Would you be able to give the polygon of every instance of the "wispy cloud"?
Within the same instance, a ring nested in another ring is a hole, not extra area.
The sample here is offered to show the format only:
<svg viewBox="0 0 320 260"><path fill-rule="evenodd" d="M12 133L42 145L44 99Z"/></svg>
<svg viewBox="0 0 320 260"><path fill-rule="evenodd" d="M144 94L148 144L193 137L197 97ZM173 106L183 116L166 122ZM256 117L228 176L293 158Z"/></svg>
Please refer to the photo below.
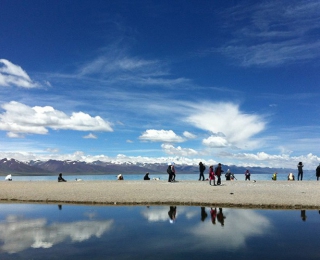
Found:
<svg viewBox="0 0 320 260"><path fill-rule="evenodd" d="M11 62L5 59L0 59L0 87L3 86L5 87L12 86L20 87L25 88L34 88L39 86L37 82L32 81L28 74L19 66L14 64Z"/></svg>
<svg viewBox="0 0 320 260"><path fill-rule="evenodd" d="M297 1L270 1L258 2L253 5L244 7L239 5L222 14L226 22L225 27L228 31L231 27L233 32L232 39L223 46L215 50L233 59L235 59L243 66L277 66L286 63L294 63L317 59L320 55L318 51L320 46L320 41L318 37L314 37L313 31L320 30L320 19L319 15L320 9L320 2L316 0L308 1L299 0Z"/></svg>

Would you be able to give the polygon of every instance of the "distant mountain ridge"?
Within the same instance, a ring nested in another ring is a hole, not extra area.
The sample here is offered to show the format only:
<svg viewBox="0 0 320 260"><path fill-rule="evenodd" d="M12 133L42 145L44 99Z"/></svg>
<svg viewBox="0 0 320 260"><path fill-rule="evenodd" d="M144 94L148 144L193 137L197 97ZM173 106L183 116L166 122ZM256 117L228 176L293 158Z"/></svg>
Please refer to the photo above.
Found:
<svg viewBox="0 0 320 260"><path fill-rule="evenodd" d="M66 160L62 161L58 160L47 160L49 161L32 160L28 162L21 162L15 159L9 159L5 158L0 161L0 175L4 176L8 174L21 175L56 175L61 172L66 175L86 175L90 174L94 175L109 174L143 174L147 172L151 174L166 174L167 164L161 163L157 164L137 163L136 164L129 162L119 164L119 163L96 161L90 163L82 161L76 161ZM288 174L289 172L296 171L292 169L276 168L246 167L238 167L234 165L226 166L228 165L223 165L223 170L226 171L230 169L232 173L239 174L244 173L247 168L254 174L272 174L273 172L284 173ZM199 169L197 165L176 165L177 173L188 174L199 174ZM206 170L208 170L208 165Z"/></svg>

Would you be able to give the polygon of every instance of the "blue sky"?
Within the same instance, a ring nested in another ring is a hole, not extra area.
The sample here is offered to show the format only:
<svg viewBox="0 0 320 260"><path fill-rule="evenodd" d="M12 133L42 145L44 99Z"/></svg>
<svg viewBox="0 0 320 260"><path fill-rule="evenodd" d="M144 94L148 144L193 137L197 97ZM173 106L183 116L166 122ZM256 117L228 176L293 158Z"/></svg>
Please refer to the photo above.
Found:
<svg viewBox="0 0 320 260"><path fill-rule="evenodd" d="M201 160L208 164L220 163L247 166L294 167L301 160L307 169L313 169L319 164L320 96L319 90L320 76L320 4L319 0L249 1L88 1L40 1L0 0L0 156L26 161L33 159L65 159L89 161L97 160L121 162L168 162L196 164Z"/></svg>

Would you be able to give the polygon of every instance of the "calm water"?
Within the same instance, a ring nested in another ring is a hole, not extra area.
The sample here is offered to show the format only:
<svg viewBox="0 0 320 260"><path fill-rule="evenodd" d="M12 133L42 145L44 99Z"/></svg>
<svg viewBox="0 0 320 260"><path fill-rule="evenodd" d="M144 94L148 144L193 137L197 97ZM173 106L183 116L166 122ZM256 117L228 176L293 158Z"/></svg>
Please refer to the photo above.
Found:
<svg viewBox="0 0 320 260"><path fill-rule="evenodd" d="M99 206L12 204L0 204L0 259L129 259L274 259L320 259L319 243L320 227L320 213L315 210L302 211L298 210L284 211L275 210L217 209L205 207L165 206L118 206Z"/></svg>
<svg viewBox="0 0 320 260"><path fill-rule="evenodd" d="M76 178L84 181L101 180L116 180L116 175L64 175L63 177L68 181L75 181ZM57 181L57 176L14 176L13 174L12 179L18 181ZM176 180L198 180L200 174L181 174L177 173ZM271 182L272 173L270 174L251 174L251 180L270 180ZM144 174L139 175L124 175L124 180L143 180ZM303 181L309 181L311 180L314 181L316 180L315 174L311 173L304 173ZM152 178L159 178L162 180L167 180L168 176L167 174L154 174L149 176ZM236 180L245 180L244 174L235 174ZM287 180L287 174L278 174L278 180ZM222 176L222 182L226 179ZM6 179L3 175L2 180ZM295 174L296 179L298 174ZM204 176L207 178L207 175ZM0 179L1 181L1 176Z"/></svg>

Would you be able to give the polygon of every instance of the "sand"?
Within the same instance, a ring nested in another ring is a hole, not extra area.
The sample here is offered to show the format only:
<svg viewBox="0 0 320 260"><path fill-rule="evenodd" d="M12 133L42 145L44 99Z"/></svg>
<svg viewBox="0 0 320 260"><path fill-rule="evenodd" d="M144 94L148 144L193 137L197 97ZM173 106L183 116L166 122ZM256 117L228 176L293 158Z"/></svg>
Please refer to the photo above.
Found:
<svg viewBox="0 0 320 260"><path fill-rule="evenodd" d="M255 182L249 181L224 181L221 186L210 186L207 181L180 181L173 183L152 180L148 181L125 181L72 181L61 183L50 181L4 181L0 182L0 203L26 203L85 204L118 205L185 205L226 207L257 208L320 209L320 182L314 181L259 181Z"/></svg>

